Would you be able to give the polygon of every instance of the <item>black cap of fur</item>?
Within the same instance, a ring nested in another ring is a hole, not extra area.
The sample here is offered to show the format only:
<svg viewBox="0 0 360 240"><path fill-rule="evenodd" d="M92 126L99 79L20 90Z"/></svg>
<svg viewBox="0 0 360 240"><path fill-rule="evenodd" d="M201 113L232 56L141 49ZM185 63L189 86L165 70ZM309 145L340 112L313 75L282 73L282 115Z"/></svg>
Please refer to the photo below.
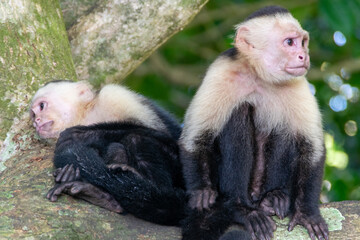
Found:
<svg viewBox="0 0 360 240"><path fill-rule="evenodd" d="M259 17L268 16L272 16L279 13L282 14L286 14L290 13L288 10L282 7L278 6L269 6L262 8L257 11L256 11L246 18L245 21Z"/></svg>

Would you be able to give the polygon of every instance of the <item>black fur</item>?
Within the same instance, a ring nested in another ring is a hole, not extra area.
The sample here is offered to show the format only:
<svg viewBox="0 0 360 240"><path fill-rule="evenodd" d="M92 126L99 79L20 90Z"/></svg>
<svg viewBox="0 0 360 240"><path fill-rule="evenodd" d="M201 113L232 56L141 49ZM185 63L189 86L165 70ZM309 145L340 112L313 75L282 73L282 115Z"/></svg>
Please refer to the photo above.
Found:
<svg viewBox="0 0 360 240"><path fill-rule="evenodd" d="M66 82L70 83L75 81L71 80L65 80L59 79L61 80L52 80L48 82L47 82L43 85L45 86L52 83Z"/></svg>
<svg viewBox="0 0 360 240"><path fill-rule="evenodd" d="M269 16L273 16L277 14L289 14L289 11L285 8L278 6L268 6L263 8L262 8L257 11L256 11L250 15L244 20L247 21L258 17Z"/></svg>
<svg viewBox="0 0 360 240"><path fill-rule="evenodd" d="M230 58L231 60L235 60L237 59L239 55L239 50L238 52L237 48L233 47L235 48L231 48L221 53L220 56L222 56Z"/></svg>
<svg viewBox="0 0 360 240"><path fill-rule="evenodd" d="M259 238L271 238L276 225L268 216L279 214L281 218L294 215L299 209L308 216L319 216L318 202L320 191L324 159L324 154L320 161L315 164L311 162L313 151L312 146L305 136L290 133L285 129L273 129L270 135L264 138L264 159L263 163L266 167L263 172L257 171L258 165L256 156L259 152L258 146L259 142L258 138L261 133L256 129L254 120L256 109L248 103L244 103L233 110L232 114L218 136L211 135L207 133L199 137L201 144L197 144L195 153L182 152L181 157L184 167L184 174L188 190L195 190L203 188L215 188L219 195L218 201L226 203L221 207L211 208L209 212L199 213L194 218L194 214L199 210L194 209L188 218L193 220L187 220L188 225L184 229L184 240L193 240L192 236L205 235L212 238L198 238L202 239L218 239L230 225L236 223L242 225L247 229L254 229L250 233ZM274 212L270 212L262 207L264 202L274 202L274 198L283 203L272 207ZM248 234L241 232L225 234L222 239L232 239L232 236ZM255 181L259 181L260 189L255 195L252 188ZM232 219L224 221L215 217L209 221L209 216L218 216L222 210L222 218ZM267 230L263 232L257 232L259 225L262 221ZM254 178L256 174L261 174L259 179ZM215 139L210 141L204 139Z"/></svg>
<svg viewBox="0 0 360 240"><path fill-rule="evenodd" d="M155 111L156 114L161 120L165 125L167 128L167 129L173 138L178 139L179 139L181 132L181 128L178 123L175 119L171 114L160 107L155 103L149 99L146 99L142 102L147 105L148 105L151 109Z"/></svg>
<svg viewBox="0 0 360 240"><path fill-rule="evenodd" d="M184 217L187 199L183 186L182 172L176 140L164 133L129 122L125 123L107 123L90 126L78 126L70 128L61 133L55 149L54 164L56 168L63 168L67 165L72 165L80 170L81 179L111 194L125 210L140 218L159 224L170 225L177 225ZM121 163L135 170L111 169L106 166L110 163ZM125 150L125 159L111 160L117 154L123 155Z"/></svg>

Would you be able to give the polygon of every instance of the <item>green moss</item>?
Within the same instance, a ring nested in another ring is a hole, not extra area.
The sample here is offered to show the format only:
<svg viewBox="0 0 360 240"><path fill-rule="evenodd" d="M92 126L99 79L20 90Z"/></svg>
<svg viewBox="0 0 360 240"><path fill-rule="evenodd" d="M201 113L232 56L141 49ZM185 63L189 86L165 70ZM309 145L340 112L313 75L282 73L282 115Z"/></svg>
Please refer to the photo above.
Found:
<svg viewBox="0 0 360 240"><path fill-rule="evenodd" d="M0 236L4 236L4 237L8 236L13 233L13 219L11 219L6 216L0 216Z"/></svg>
<svg viewBox="0 0 360 240"><path fill-rule="evenodd" d="M30 99L36 89L42 84L47 81L55 79L76 79L76 75L71 55L70 49L64 24L62 20L60 7L57 1L37 0L24 2L26 8L19 14L15 8L13 14L9 13L0 25L0 64L2 70L0 76L0 139L4 139L15 117L19 117L24 112L28 110L27 106ZM0 2L0 8L12 9L7 2Z"/></svg>

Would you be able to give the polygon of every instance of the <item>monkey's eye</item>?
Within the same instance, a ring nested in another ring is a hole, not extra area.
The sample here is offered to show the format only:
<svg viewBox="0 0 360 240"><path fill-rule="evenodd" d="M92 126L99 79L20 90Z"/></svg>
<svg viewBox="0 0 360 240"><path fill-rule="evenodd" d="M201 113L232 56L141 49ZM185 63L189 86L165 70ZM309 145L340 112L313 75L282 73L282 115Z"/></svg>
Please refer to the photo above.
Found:
<svg viewBox="0 0 360 240"><path fill-rule="evenodd" d="M44 109L45 105L45 103L44 102L40 102L39 107L40 107L40 111L42 111Z"/></svg>
<svg viewBox="0 0 360 240"><path fill-rule="evenodd" d="M292 46L294 45L294 40L290 38L286 40L287 45Z"/></svg>
<svg viewBox="0 0 360 240"><path fill-rule="evenodd" d="M302 45L304 48L305 43L305 39L303 39L302 41Z"/></svg>

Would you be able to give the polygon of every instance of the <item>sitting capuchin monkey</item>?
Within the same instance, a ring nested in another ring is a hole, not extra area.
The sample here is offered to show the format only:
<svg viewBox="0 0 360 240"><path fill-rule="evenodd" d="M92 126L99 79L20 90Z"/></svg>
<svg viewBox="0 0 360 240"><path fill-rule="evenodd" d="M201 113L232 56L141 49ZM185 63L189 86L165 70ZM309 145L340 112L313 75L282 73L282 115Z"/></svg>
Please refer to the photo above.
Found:
<svg viewBox="0 0 360 240"><path fill-rule="evenodd" d="M177 141L180 135L181 129L178 123L169 113L157 106L148 99L121 86L115 85L107 85L98 93L94 92L88 83L84 82L58 81L53 81L38 90L32 101L31 108L31 116L38 134L43 138L54 138L59 137L56 145L54 157L54 165L56 169L54 173L55 185L47 194L47 198L51 201L57 201L58 197L63 193L82 199L99 206L118 213L128 212L142 219L165 225L179 225L180 220L184 218L187 205L187 198L184 185Z"/></svg>
<svg viewBox="0 0 360 240"><path fill-rule="evenodd" d="M243 226L253 239L271 239L276 226L271 216L275 215L282 219L289 216L290 221L288 227L289 232L297 225L305 226L312 240L328 239L328 228L319 211L319 197L321 189L325 155L321 115L315 97L311 94L306 76L310 63L308 49L309 35L292 16L289 11L281 7L271 6L256 11L236 27L235 47L224 52L211 64L200 86L185 115L184 126L180 139L180 152L187 192L190 196L189 205L193 210L185 222L183 232L183 240L206 240L218 239L231 223L230 219ZM242 239L242 233L226 233L222 239Z"/></svg>

